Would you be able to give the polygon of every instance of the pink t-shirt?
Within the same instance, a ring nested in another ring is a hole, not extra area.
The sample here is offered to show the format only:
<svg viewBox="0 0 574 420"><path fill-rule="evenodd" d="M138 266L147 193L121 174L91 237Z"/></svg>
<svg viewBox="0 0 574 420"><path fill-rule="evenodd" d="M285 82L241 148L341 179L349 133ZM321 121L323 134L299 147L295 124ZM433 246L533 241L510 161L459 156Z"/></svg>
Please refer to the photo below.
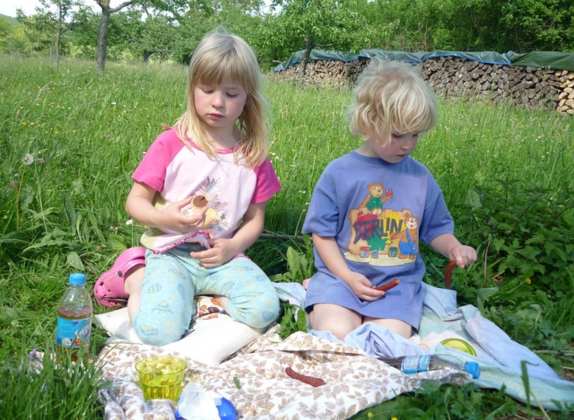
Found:
<svg viewBox="0 0 574 420"><path fill-rule="evenodd" d="M240 225L243 217L251 204L265 202L280 190L280 184L270 161L266 160L256 168L250 168L237 162L237 156L232 149L217 149L217 158L211 158L197 147L185 147L173 128L162 133L152 144L133 174L132 179L153 189L159 193L155 206L160 207L193 196L192 203L183 210L197 219L196 226L190 232L183 234L176 232L163 232L157 229L149 229L142 235L141 242L144 246L155 251L162 252L184 242L198 242L207 247L209 239L230 238Z"/></svg>

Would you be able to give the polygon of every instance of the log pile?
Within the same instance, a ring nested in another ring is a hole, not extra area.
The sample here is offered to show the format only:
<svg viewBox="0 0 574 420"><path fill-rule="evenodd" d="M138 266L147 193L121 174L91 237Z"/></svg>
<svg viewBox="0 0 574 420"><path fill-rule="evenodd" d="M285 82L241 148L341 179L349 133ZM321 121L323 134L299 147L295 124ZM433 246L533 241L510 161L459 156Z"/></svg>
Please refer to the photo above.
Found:
<svg viewBox="0 0 574 420"><path fill-rule="evenodd" d="M574 72L563 71L561 72L557 72L559 78L561 82L561 92L558 97L558 105L557 110L560 112L567 113L574 116Z"/></svg>
<svg viewBox="0 0 574 420"><path fill-rule="evenodd" d="M436 93L445 97L482 97L497 102L505 101L513 104L531 108L538 107L549 109L557 109L560 95L562 91L561 71L515 67L492 64L486 64L453 57L442 57L425 61L422 66L422 74L431 85Z"/></svg>
<svg viewBox="0 0 574 420"><path fill-rule="evenodd" d="M305 70L305 74L303 74L303 64L301 63L289 68L277 75L281 79L294 80L307 85L316 85L324 87L348 87L356 79L358 74L363 68L358 69L356 63L347 63L340 61L331 61L323 60L319 61L309 62Z"/></svg>
<svg viewBox="0 0 574 420"><path fill-rule="evenodd" d="M574 72L539 69L480 63L456 57L439 57L425 61L419 66L424 77L438 95L445 97L479 97L496 102L506 102L531 108L536 107L555 110L574 116ZM277 78L293 80L306 84L333 87L351 87L368 63L367 59L347 63L336 61L317 61L309 63L303 77L303 64L298 64L278 74Z"/></svg>

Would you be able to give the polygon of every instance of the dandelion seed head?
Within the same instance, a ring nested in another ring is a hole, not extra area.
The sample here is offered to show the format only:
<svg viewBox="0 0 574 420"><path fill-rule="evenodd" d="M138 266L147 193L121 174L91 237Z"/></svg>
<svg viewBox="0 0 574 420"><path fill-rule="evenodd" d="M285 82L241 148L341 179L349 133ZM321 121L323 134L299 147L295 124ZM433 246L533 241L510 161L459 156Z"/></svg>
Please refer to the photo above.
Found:
<svg viewBox="0 0 574 420"><path fill-rule="evenodd" d="M29 166L33 164L34 162L34 157L31 153L27 153L23 156L22 161L22 163L27 166Z"/></svg>

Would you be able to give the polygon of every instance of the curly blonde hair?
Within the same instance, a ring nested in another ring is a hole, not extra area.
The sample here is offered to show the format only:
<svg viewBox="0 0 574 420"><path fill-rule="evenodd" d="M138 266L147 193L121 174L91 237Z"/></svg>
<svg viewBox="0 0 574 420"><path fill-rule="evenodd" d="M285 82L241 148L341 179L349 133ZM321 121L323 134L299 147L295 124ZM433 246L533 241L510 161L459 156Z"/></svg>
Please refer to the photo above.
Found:
<svg viewBox="0 0 574 420"><path fill-rule="evenodd" d="M214 146L210 143L205 124L198 116L194 102L194 89L201 84L212 85L221 83L225 80L229 80L239 83L247 93L246 102L243 111L238 120L238 127L240 134L238 152L248 166L253 167L263 162L268 153L268 129L265 116L265 101L261 93L261 72L254 51L242 38L219 29L205 35L194 51L189 65L187 95L187 109L174 125L180 139L189 146L189 138L193 140L207 155L213 158L217 155Z"/></svg>
<svg viewBox="0 0 574 420"><path fill-rule="evenodd" d="M435 96L430 88L413 66L404 63L373 60L361 74L354 90L354 99L349 111L351 133L366 138L373 137L384 144L390 141L392 133L396 132L400 134L425 132L429 130L435 125L437 118L437 108Z"/></svg>

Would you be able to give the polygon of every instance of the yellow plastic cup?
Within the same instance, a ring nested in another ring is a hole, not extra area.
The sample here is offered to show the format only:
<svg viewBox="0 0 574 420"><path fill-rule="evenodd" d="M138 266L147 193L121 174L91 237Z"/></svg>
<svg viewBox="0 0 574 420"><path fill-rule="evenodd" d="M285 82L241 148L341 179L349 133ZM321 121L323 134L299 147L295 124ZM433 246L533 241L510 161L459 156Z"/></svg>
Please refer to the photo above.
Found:
<svg viewBox="0 0 574 420"><path fill-rule="evenodd" d="M154 356L142 359L136 362L135 366L138 376L138 381L146 400L157 399L168 399L177 402L183 388L185 372L187 368L187 364L186 360L175 356Z"/></svg>

